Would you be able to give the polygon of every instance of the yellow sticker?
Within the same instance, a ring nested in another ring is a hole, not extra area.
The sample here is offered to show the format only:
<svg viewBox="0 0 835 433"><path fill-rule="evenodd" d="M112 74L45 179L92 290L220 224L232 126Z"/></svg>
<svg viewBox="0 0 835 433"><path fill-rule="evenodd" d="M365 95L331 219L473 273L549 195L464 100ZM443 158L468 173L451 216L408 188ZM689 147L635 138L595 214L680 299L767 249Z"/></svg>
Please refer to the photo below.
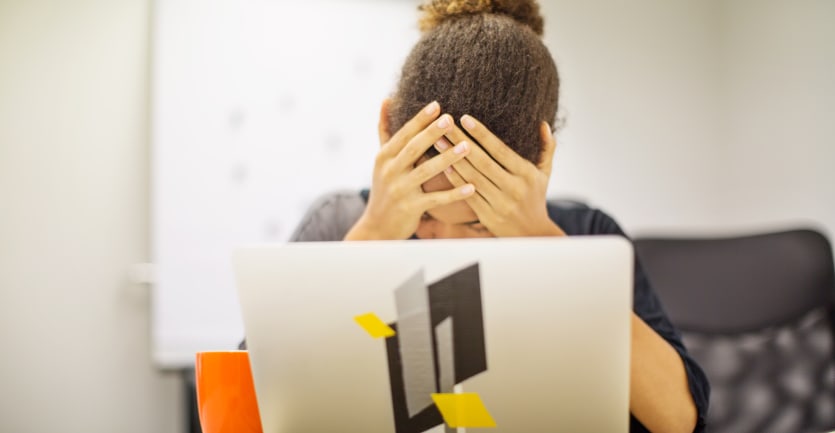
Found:
<svg viewBox="0 0 835 433"><path fill-rule="evenodd" d="M384 322L374 313L369 313L357 316L354 319L372 338L387 338L395 335L395 331Z"/></svg>
<svg viewBox="0 0 835 433"><path fill-rule="evenodd" d="M432 398L442 415L447 425L452 428L491 428L496 427L496 424L484 405L477 393L462 393L458 394L446 393L433 393Z"/></svg>

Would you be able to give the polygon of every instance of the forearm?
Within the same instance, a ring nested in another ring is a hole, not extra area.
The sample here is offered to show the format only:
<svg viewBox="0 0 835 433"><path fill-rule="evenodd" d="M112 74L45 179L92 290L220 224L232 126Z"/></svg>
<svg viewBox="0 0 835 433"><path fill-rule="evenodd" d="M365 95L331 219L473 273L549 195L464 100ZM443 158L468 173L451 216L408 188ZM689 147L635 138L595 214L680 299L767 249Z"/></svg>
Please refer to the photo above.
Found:
<svg viewBox="0 0 835 433"><path fill-rule="evenodd" d="M558 225L549 219L547 220L551 224L547 224L540 234L537 235L541 236L567 236L563 229Z"/></svg>
<svg viewBox="0 0 835 433"><path fill-rule="evenodd" d="M343 240L346 241L380 240L392 240L396 238L385 235L376 230L375 224L363 215L350 229L346 234Z"/></svg>
<svg viewBox="0 0 835 433"><path fill-rule="evenodd" d="M381 240L381 238L375 236L373 231L371 230L360 220L351 228L345 236L343 240L348 241L375 240Z"/></svg>
<svg viewBox="0 0 835 433"><path fill-rule="evenodd" d="M630 404L630 411L643 425L653 432L692 432L696 425L697 411L689 390L687 377L683 361L677 351L633 312L632 317L632 332Z"/></svg>

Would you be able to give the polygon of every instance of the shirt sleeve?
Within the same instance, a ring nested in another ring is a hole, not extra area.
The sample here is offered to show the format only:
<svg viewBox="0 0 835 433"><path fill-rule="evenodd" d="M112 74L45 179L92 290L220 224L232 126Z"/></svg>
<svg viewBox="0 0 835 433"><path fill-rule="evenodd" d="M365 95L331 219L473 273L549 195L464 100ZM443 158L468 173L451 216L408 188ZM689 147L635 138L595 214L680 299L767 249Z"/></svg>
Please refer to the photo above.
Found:
<svg viewBox="0 0 835 433"><path fill-rule="evenodd" d="M365 208L365 202L360 194L355 191L344 191L325 195L314 202L300 222L296 229L289 239L290 242L308 242L341 241L361 216Z"/></svg>
<svg viewBox="0 0 835 433"><path fill-rule="evenodd" d="M637 256L635 256L634 275L634 290L633 307L636 314L675 349L682 358L687 377L690 392L697 410L697 422L694 432L701 433L705 432L707 409L708 411L710 388L709 383L702 369L688 353L682 342L680 335L668 318L659 299L654 291L646 274ZM596 234L612 234L628 237L613 219L601 211L596 211L594 224Z"/></svg>

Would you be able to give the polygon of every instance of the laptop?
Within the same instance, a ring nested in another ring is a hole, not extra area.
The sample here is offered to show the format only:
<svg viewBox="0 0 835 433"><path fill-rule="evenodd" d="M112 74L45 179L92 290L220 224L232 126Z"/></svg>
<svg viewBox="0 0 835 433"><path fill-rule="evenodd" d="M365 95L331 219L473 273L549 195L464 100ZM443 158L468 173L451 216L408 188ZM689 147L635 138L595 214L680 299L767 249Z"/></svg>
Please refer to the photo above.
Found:
<svg viewBox="0 0 835 433"><path fill-rule="evenodd" d="M501 432L628 432L629 420L630 315L632 310L633 254L630 242L620 237L594 236L584 237L299 243L241 248L234 253L234 265L258 404L265 433L345 432L398 433L486 431Z"/></svg>

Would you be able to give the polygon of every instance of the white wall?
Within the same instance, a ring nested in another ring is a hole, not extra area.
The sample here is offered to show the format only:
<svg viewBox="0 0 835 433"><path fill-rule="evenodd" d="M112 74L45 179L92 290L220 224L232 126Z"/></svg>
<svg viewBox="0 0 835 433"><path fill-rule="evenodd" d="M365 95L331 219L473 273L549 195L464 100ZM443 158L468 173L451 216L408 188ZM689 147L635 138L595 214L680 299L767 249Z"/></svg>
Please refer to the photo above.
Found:
<svg viewBox="0 0 835 433"><path fill-rule="evenodd" d="M721 222L715 211L715 195L720 183L717 160L720 144L715 107L718 91L717 15L714 2L692 1L640 0L626 2L557 0L542 3L546 19L545 39L556 59L561 76L561 105L567 122L559 137L551 193L556 196L578 196L610 213L629 231L710 227Z"/></svg>
<svg viewBox="0 0 835 433"><path fill-rule="evenodd" d="M148 260L148 188L149 0L1 0L0 5L0 348L0 431L19 433L38 432L135 433L182 431L182 393L178 376L160 374L150 366L148 295L126 281L128 265Z"/></svg>
<svg viewBox="0 0 835 433"><path fill-rule="evenodd" d="M546 39L556 58L562 77L562 103L567 122L559 140L551 192L558 196L578 196L612 213L631 233L737 233L810 225L835 234L835 46L835 3L827 0L735 0L689 1L638 0L629 2L552 0L543 3L546 20Z"/></svg>
<svg viewBox="0 0 835 433"><path fill-rule="evenodd" d="M724 118L722 144L724 152L720 161L724 162L720 209L722 217L735 227L769 228L804 223L822 227L832 236L835 232L835 2L827 0L734 0L720 2L723 76L721 97L717 105Z"/></svg>

